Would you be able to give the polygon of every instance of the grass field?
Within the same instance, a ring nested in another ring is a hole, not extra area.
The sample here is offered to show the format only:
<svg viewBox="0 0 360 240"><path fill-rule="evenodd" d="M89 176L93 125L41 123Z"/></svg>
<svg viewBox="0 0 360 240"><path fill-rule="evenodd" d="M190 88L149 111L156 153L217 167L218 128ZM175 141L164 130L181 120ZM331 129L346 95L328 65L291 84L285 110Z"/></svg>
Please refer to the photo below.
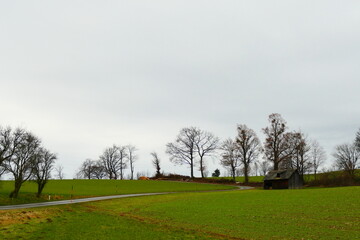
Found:
<svg viewBox="0 0 360 240"><path fill-rule="evenodd" d="M249 180L250 183L255 182L263 182L263 180L264 176L251 176L250 175ZM304 178L305 183L315 180L315 175L313 174L306 174L305 173ZM341 171L334 171L330 173L334 176L339 176L343 174L345 172ZM244 181L245 180L243 176L238 176L240 177L236 177L236 182L238 182L243 183ZM355 174L356 178L360 179L360 169L356 169L358 170L355 170ZM211 179L232 179L232 177L217 177L219 178L213 177L208 177ZM317 176L318 179L321 178L324 173L318 173Z"/></svg>
<svg viewBox="0 0 360 240"><path fill-rule="evenodd" d="M249 182L262 182L264 177L265 176L250 176L249 178ZM237 183L238 182L243 183L245 179L243 176L240 176L235 178ZM232 177L208 177L211 179L232 179Z"/></svg>
<svg viewBox="0 0 360 240"><path fill-rule="evenodd" d="M155 181L151 180L145 181L115 180L50 180L43 191L43 197L38 200L35 196L37 189L37 185L33 182L25 182L17 199L10 199L8 196L13 188L13 181L0 181L0 205L16 204L34 202L44 201L48 200L48 196L51 195L51 200L56 200L94 196L111 195L137 193L158 192L167 192L171 191L175 192L192 191L200 191L224 189L233 189L233 186L228 186L212 184L207 184L183 182L163 181Z"/></svg>
<svg viewBox="0 0 360 240"><path fill-rule="evenodd" d="M271 191L257 190L196 193L179 193L167 195L130 198L46 208L23 210L0 211L0 239L137 239L360 239L360 187L343 187L341 188L319 188L296 190L275 190Z"/></svg>

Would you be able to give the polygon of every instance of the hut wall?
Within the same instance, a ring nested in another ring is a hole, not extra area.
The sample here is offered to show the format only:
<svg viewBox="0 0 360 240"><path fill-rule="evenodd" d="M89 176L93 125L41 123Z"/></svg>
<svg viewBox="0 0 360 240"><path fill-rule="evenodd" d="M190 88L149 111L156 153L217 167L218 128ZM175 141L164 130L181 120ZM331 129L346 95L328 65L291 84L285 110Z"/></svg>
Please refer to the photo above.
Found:
<svg viewBox="0 0 360 240"><path fill-rule="evenodd" d="M302 188L303 184L299 174L296 172L293 174L292 175L289 180L289 189L297 189Z"/></svg>
<svg viewBox="0 0 360 240"><path fill-rule="evenodd" d="M287 189L288 187L288 180L274 180L272 184L274 190L275 189Z"/></svg>
<svg viewBox="0 0 360 240"><path fill-rule="evenodd" d="M289 184L288 180L286 179L281 179L277 180L265 180L264 183L264 189L287 189Z"/></svg>

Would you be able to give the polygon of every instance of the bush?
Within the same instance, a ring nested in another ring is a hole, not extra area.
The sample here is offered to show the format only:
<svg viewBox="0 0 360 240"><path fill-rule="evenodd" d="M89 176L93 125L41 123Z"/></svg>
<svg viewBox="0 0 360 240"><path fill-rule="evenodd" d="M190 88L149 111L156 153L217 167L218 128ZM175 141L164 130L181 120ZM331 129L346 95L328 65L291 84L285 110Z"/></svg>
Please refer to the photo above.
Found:
<svg viewBox="0 0 360 240"><path fill-rule="evenodd" d="M356 175L355 177L351 176L345 172L342 172L336 171L334 172L326 172L318 175L316 180L313 180L309 182L308 183L309 186L324 186L328 187L343 186L349 186L360 185L360 176Z"/></svg>
<svg viewBox="0 0 360 240"><path fill-rule="evenodd" d="M219 177L220 175L220 171L221 170L217 169L213 172L215 173L212 173L212 177Z"/></svg>
<svg viewBox="0 0 360 240"><path fill-rule="evenodd" d="M187 180L192 179L188 176L175 174L161 174L160 176L156 176L151 178L151 179L166 180Z"/></svg>
<svg viewBox="0 0 360 240"><path fill-rule="evenodd" d="M236 182L232 179L226 178L198 178L194 179L194 181L199 182L210 183L227 184L233 184Z"/></svg>

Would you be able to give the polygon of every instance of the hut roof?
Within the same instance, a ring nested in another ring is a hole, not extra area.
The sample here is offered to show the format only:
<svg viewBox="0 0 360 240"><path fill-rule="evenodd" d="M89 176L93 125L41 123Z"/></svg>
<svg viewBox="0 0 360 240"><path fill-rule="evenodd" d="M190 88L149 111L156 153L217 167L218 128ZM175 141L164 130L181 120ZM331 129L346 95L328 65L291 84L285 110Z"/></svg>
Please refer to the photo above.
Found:
<svg viewBox="0 0 360 240"><path fill-rule="evenodd" d="M265 176L264 180L283 180L290 179L290 178L293 174L293 173L297 171L296 169L287 169L285 170L277 170L269 171L267 175Z"/></svg>

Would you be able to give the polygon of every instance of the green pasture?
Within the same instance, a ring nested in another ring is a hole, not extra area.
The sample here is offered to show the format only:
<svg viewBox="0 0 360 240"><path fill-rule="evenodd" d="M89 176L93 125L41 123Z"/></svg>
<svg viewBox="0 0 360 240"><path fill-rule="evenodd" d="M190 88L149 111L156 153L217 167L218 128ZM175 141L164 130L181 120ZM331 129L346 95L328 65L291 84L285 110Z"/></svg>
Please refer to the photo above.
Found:
<svg viewBox="0 0 360 240"><path fill-rule="evenodd" d="M157 196L138 197L105 201L35 209L0 211L0 239L147 239L360 239L360 187L342 187L340 188L318 188L295 190L251 190L239 191L179 193Z"/></svg>
<svg viewBox="0 0 360 240"><path fill-rule="evenodd" d="M321 178L324 174L330 174L335 177L338 177L344 174L344 172L342 171L332 171L334 172L326 173L317 173L317 179ZM250 183L259 182L263 182L264 176L249 176L249 181ZM313 174L305 174L304 177L305 184L311 181L315 180L315 175ZM235 178L237 183L238 182L243 183L245 179L244 176L240 176ZM232 177L208 177L211 179L219 179L217 180L226 179L232 179ZM358 179L360 179L360 169L356 169L358 170L355 170L355 177Z"/></svg>
<svg viewBox="0 0 360 240"><path fill-rule="evenodd" d="M250 183L263 182L264 176L251 176L250 175L249 180ZM307 174L303 176L306 183L307 182L314 180L314 174ZM244 183L245 179L245 177L243 176L239 176L235 178L236 180L236 182ZM208 177L211 179L220 179L218 180L225 179L232 179L232 177ZM321 173L317 175L320 176L321 176Z"/></svg>
<svg viewBox="0 0 360 240"><path fill-rule="evenodd" d="M249 178L249 182L262 182L264 177L265 176L250 176ZM240 176L235 178L236 182L238 182L243 183L245 179L244 176ZM226 179L234 179L231 177L208 177L211 179L219 179L217 180Z"/></svg>
<svg viewBox="0 0 360 240"><path fill-rule="evenodd" d="M51 200L55 200L75 198L96 196L125 194L138 193L161 192L173 192L196 191L203 191L225 189L233 189L233 186L229 186L214 184L208 184L185 182L166 181L144 180L93 180L50 180L43 191L43 197L38 200L35 196L37 189L36 183L29 181L24 183L21 189L18 199L10 199L7 195L12 191L14 182L12 181L0 181L0 205L16 204L32 202L47 201L49 196Z"/></svg>

